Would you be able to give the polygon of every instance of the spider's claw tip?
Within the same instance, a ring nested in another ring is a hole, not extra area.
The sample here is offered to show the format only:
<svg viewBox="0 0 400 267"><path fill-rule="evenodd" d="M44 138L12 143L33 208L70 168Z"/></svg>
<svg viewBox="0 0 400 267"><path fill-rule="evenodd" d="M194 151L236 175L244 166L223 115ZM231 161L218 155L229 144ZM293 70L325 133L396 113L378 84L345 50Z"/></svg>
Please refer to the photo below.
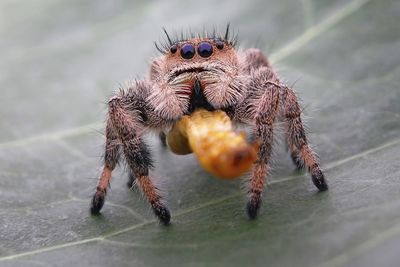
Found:
<svg viewBox="0 0 400 267"><path fill-rule="evenodd" d="M102 192L96 192L93 197L92 200L91 204L90 211L92 215L96 215L100 214L100 211L104 204L105 198L105 194Z"/></svg>
<svg viewBox="0 0 400 267"><path fill-rule="evenodd" d="M327 191L329 189L328 185L324 179L320 180L316 179L313 178L313 182L316 187L317 187L319 191Z"/></svg>
<svg viewBox="0 0 400 267"><path fill-rule="evenodd" d="M328 189L328 185L325 180L325 178L321 170L318 170L314 173L312 173L312 180L314 184L319 190L320 191L327 191Z"/></svg>
<svg viewBox="0 0 400 267"><path fill-rule="evenodd" d="M247 204L246 211L247 209L247 214L250 219L256 219L260 207L261 201L253 198L252 199L251 198Z"/></svg>
<svg viewBox="0 0 400 267"><path fill-rule="evenodd" d="M152 206L155 214L159 219L161 223L165 225L169 225L170 224L170 220L171 216L169 210L164 205L160 204L153 204Z"/></svg>

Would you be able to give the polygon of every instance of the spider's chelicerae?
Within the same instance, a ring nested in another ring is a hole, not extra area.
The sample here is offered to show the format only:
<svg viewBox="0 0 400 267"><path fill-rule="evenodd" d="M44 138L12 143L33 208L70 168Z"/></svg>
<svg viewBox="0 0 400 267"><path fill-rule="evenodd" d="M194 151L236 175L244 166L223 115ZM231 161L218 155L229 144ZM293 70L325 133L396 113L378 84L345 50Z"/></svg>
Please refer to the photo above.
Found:
<svg viewBox="0 0 400 267"><path fill-rule="evenodd" d="M327 190L328 187L314 153L308 144L301 117L301 109L293 90L281 82L265 55L258 49L249 49L242 51L235 49L235 38L230 38L229 24L224 36L215 34L200 36L192 36L173 41L165 31L168 42L161 46L156 46L163 54L152 62L148 78L137 81L127 88L123 89L109 100L108 105L104 167L97 186L97 190L92 199L91 212L96 215L103 206L112 171L116 166L121 154L125 156L132 178L149 202L155 214L163 224L170 223L170 212L163 202L158 190L148 172L152 167L151 155L141 136L148 131L157 131L165 142L165 134L182 116L190 114L197 108L204 108L208 110L222 110L229 116L234 124L244 124L252 127L254 137L258 139L260 146L248 180L248 194L247 213L250 218L256 218L261 202L261 197L266 181L273 141L274 122L281 119L284 123L287 142L293 160L299 169L306 166L311 174L313 183L321 191Z"/></svg>

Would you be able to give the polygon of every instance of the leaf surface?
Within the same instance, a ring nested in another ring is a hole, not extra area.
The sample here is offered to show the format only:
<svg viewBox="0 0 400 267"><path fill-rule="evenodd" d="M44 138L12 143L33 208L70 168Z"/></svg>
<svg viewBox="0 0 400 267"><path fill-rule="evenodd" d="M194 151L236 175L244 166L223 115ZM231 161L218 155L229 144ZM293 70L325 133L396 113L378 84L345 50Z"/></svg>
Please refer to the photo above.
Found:
<svg viewBox="0 0 400 267"><path fill-rule="evenodd" d="M400 2L395 0L306 1L204 1L191 3L178 1L122 1L87 3L80 1L39 1L23 2L6 0L0 3L0 116L0 266L290 266L398 266L400 244L400 66ZM244 210L245 198L240 181L228 182L214 179L200 168L193 156L176 156L163 149L155 137L148 138L156 160L154 175L164 190L173 216L171 228L160 226L137 190L130 191L126 186L127 177L121 167L115 173L105 206L100 217L89 215L89 200L94 191L101 164L105 103L119 82L146 75L149 61L156 53L152 41L161 38L161 26L173 31L192 26L225 25L228 20L239 32L242 47L258 46L267 54L282 77L301 97L311 142L319 156L330 185L329 192L318 193L307 174L296 172L282 144L276 144L273 166L259 219L252 221L247 220Z"/></svg>

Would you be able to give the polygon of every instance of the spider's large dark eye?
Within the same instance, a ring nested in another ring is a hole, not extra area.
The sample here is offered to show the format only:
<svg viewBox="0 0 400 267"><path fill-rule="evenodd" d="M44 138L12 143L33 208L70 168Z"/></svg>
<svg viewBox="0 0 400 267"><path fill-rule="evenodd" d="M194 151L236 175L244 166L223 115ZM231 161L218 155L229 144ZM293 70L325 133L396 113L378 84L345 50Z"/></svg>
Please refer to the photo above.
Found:
<svg viewBox="0 0 400 267"><path fill-rule="evenodd" d="M201 57L206 58L211 56L213 52L213 48L211 44L207 42L201 42L198 46L198 53Z"/></svg>
<svg viewBox="0 0 400 267"><path fill-rule="evenodd" d="M181 48L180 53L182 57L182 58L187 59L192 59L195 54L195 48L192 44L188 43L186 44L184 44Z"/></svg>

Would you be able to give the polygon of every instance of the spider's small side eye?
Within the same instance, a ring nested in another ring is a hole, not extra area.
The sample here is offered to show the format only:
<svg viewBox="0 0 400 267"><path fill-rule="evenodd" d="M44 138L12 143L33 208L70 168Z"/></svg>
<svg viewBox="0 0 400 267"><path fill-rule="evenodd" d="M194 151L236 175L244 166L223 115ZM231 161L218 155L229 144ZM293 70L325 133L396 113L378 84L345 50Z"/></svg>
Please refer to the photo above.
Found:
<svg viewBox="0 0 400 267"><path fill-rule="evenodd" d="M176 45L172 45L170 48L170 52L173 54L177 52L177 48L178 49Z"/></svg>
<svg viewBox="0 0 400 267"><path fill-rule="evenodd" d="M220 50L222 50L224 48L224 44L223 41L218 40L217 42L216 40L216 47Z"/></svg>
<svg viewBox="0 0 400 267"><path fill-rule="evenodd" d="M189 43L185 43L181 48L180 53L182 58L186 59L190 59L194 57L195 53L195 47L191 44Z"/></svg>
<svg viewBox="0 0 400 267"><path fill-rule="evenodd" d="M213 48L211 44L208 42L201 42L198 46L197 50L199 55L204 58L210 57L211 56L213 52Z"/></svg>

